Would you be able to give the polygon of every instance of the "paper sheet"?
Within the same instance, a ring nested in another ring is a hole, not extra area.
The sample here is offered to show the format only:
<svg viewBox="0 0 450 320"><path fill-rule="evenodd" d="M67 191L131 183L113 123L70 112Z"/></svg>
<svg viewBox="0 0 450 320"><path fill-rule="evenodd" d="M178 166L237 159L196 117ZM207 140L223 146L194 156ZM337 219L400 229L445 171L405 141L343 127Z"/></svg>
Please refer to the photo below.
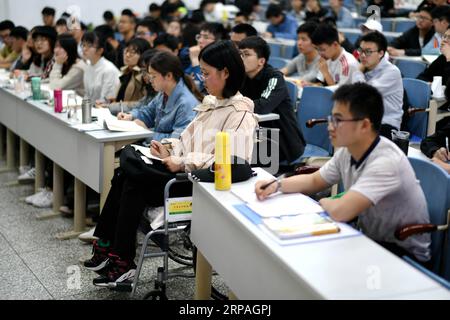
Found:
<svg viewBox="0 0 450 320"><path fill-rule="evenodd" d="M140 146L140 145L131 144L131 145L135 150L139 151L145 156L150 159L155 160L162 161L162 159L151 154L150 149L149 147Z"/></svg>

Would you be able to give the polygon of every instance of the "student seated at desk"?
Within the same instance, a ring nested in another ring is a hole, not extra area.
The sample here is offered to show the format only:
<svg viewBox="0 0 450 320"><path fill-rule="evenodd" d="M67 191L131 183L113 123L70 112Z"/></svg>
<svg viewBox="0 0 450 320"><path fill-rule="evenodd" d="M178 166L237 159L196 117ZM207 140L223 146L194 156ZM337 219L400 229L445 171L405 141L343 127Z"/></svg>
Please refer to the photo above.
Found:
<svg viewBox="0 0 450 320"><path fill-rule="evenodd" d="M152 141L151 150L152 154L162 159L162 162L155 162L151 165L146 165L147 171L135 175L125 168L127 163L121 163L121 167L117 169L112 180L112 185L94 233L99 239L93 246L94 255L91 259L84 262L84 267L104 274L93 281L95 285L104 286L111 282L131 280L134 276L136 266L133 260L136 253L136 233L141 216L146 206L154 207L163 205L164 188L167 182L174 177L176 172L190 172L195 169L207 168L214 162L215 142L215 134L219 131L229 132L231 141L239 137L240 144L233 154L250 162L252 155L253 137L257 124L253 111L253 102L239 93L245 73L245 68L237 50L231 41L219 41L204 47L198 56L205 86L209 94L197 108L197 116L182 133L179 139L169 139L173 145L171 151L159 142Z"/></svg>
<svg viewBox="0 0 450 320"><path fill-rule="evenodd" d="M310 82L316 79L318 71L318 63L321 57L312 42L311 37L318 25L313 22L306 22L298 27L297 32L297 47L300 53L288 63L285 67L280 70L284 75L288 76L295 73L299 81L305 81Z"/></svg>
<svg viewBox="0 0 450 320"><path fill-rule="evenodd" d="M436 131L433 135L429 136L422 140L420 147L421 151L435 163L441 167L445 170L450 174L450 155L449 151L450 129L450 117L446 117L437 123Z"/></svg>
<svg viewBox="0 0 450 320"><path fill-rule="evenodd" d="M80 96L84 95L83 77L86 66L85 62L79 58L77 48L77 43L75 39L72 35L66 33L58 36L56 42L54 53L55 62L49 76L50 81L49 85L50 89L75 90Z"/></svg>
<svg viewBox="0 0 450 320"><path fill-rule="evenodd" d="M323 198L319 201L324 210L336 221L348 222L358 217L358 225L364 234L398 255L408 255L425 264L430 258L430 234L416 235L403 241L396 240L394 234L397 229L408 224L429 223L429 217L425 197L408 159L395 144L378 134L383 116L383 101L379 92L373 86L363 83L342 86L335 91L333 98L335 102L332 113L328 118L328 129L332 144L337 150L332 158L320 170L308 175L300 175L279 180L263 189L264 185L271 181L258 181L255 186L255 191L259 199L263 200L269 195L278 191L289 193L299 192L312 195L342 181L346 193L338 199Z"/></svg>
<svg viewBox="0 0 450 320"><path fill-rule="evenodd" d="M138 124L146 128L150 128L154 131L153 140L159 141L164 138L179 138L180 134L195 116L194 107L202 100L202 96L191 79L184 74L179 58L171 53L167 52L158 52L151 58L148 70L148 77L155 91L159 92L155 98L147 105L138 109L134 109L128 114L120 112L117 119L128 120L133 120Z"/></svg>
<svg viewBox="0 0 450 320"><path fill-rule="evenodd" d="M41 77L42 80L48 79L50 73L52 69L54 63L53 54L57 35L55 29L51 27L45 26L39 26L34 28L32 35L36 55L27 73L29 78L36 76Z"/></svg>
<svg viewBox="0 0 450 320"><path fill-rule="evenodd" d="M316 46L321 57L318 64L319 72L316 79L322 84L329 87L334 90L340 85L362 81L364 77L359 69L359 64L355 57L341 46L337 29L330 25L320 25L315 31L312 36L312 40L315 46Z"/></svg>

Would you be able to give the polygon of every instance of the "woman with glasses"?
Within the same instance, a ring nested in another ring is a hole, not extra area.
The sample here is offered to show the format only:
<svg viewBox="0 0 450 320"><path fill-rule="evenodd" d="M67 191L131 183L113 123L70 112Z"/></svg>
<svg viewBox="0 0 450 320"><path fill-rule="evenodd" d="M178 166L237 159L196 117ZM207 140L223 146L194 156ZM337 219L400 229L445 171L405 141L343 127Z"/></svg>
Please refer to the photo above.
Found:
<svg viewBox="0 0 450 320"><path fill-rule="evenodd" d="M53 54L56 39L57 35L55 30L51 27L45 26L38 26L33 30L32 37L36 54L30 67L28 73L29 78L36 76L40 76L42 80L48 79L49 75L54 63Z"/></svg>
<svg viewBox="0 0 450 320"><path fill-rule="evenodd" d="M253 112L253 102L238 92L245 75L245 68L237 50L231 41L220 41L204 47L199 54L200 66L205 79L205 87L209 93L195 109L197 115L182 133L179 139L167 139L171 144L171 149L157 141L152 141L151 153L163 160L143 167L137 172L129 168L133 166L127 159L134 159L126 155L130 153L130 147L126 147L121 153L121 167L117 169L112 180L112 185L94 233L99 239L93 246L94 256L83 263L85 267L103 275L93 280L96 286L107 286L111 284L133 279L135 273L136 233L145 206L157 207L162 205L164 200L164 188L167 182L179 172L190 172L196 169L207 168L214 162L215 136L218 131L230 132L232 142L236 137L241 142L237 148L232 148L231 154L250 161L252 156L254 130L257 124ZM185 190L177 190L179 195L184 195L192 190L190 186ZM155 71L156 64L151 63L151 72ZM158 77L163 76L155 72L153 76Z"/></svg>
<svg viewBox="0 0 450 320"><path fill-rule="evenodd" d="M418 16L416 16L416 26L406 31L399 37L393 40L388 48L389 55L393 57L398 56L420 56L423 47L432 39L435 32L434 30L430 7L423 7L420 11Z"/></svg>
<svg viewBox="0 0 450 320"><path fill-rule="evenodd" d="M98 104L106 103L109 99L117 97L117 88L120 83L119 79L120 73L114 64L105 58L104 54L106 50L106 38L95 32L86 32L82 38L82 46L83 56L87 64L83 80L86 95Z"/></svg>
<svg viewBox="0 0 450 320"><path fill-rule="evenodd" d="M146 128L152 128L153 132L153 140L161 141L164 138L179 138L181 133L194 117L194 107L202 100L202 96L198 91L190 78L184 75L181 65L178 57L168 52L157 52L151 59L148 67L146 76L155 90L158 94L148 105L138 109L133 109L130 114L119 112L118 118L124 120L133 120L138 124Z"/></svg>
<svg viewBox="0 0 450 320"><path fill-rule="evenodd" d="M58 36L54 51L54 55L55 63L50 74L50 89L76 90L79 95L84 95L83 77L86 66L85 62L79 58L77 48L77 43L75 39L72 35L66 33Z"/></svg>
<svg viewBox="0 0 450 320"><path fill-rule="evenodd" d="M123 53L124 66L121 68L120 85L116 96L113 103L105 105L98 105L101 106L108 106L112 114L117 115L119 111L123 110L124 106L131 109L135 106L142 97L146 96L146 87L142 75L141 69L138 64L140 57L145 51L150 49L149 43L145 40L141 38L133 38L127 45Z"/></svg>

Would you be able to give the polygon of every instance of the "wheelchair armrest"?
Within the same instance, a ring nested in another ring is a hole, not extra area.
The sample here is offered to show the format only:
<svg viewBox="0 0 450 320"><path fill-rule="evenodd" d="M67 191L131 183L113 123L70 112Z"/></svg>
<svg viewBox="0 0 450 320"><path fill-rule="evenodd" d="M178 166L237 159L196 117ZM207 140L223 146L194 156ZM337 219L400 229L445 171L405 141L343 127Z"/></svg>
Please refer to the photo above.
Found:
<svg viewBox="0 0 450 320"><path fill-rule="evenodd" d="M175 178L176 178L177 181L187 181L188 179L188 173L184 173L184 172L182 173L177 173Z"/></svg>
<svg viewBox="0 0 450 320"><path fill-rule="evenodd" d="M326 123L329 121L326 119L322 118L320 119L310 119L306 121L306 126L307 128L311 128L315 126L317 124Z"/></svg>
<svg viewBox="0 0 450 320"><path fill-rule="evenodd" d="M422 233L426 233L438 230L438 226L433 224L414 224L410 225L407 225L396 230L395 235L395 236L398 240L402 241L409 237L413 235Z"/></svg>

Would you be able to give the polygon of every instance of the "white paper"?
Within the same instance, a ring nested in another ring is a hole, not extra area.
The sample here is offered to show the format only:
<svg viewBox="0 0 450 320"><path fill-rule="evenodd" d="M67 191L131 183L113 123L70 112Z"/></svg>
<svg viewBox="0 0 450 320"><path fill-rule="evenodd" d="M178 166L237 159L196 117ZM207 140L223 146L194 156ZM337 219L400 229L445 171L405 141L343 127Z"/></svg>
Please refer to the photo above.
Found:
<svg viewBox="0 0 450 320"><path fill-rule="evenodd" d="M80 124L76 124L72 126L74 128L78 130L79 131L83 132L94 131L103 130L105 129L96 122L92 122L94 123Z"/></svg>
<svg viewBox="0 0 450 320"><path fill-rule="evenodd" d="M284 215L296 215L306 213L317 213L324 212L323 208L316 202L307 196L299 193L289 193L291 194L277 193L272 195L263 201L259 201L256 196L254 189L246 185L238 186L240 185L232 185L231 192L247 204L247 206L262 217L266 218L269 217L278 217Z"/></svg>
<svg viewBox="0 0 450 320"><path fill-rule="evenodd" d="M131 145L136 151L140 151L143 155L150 159L161 161L162 161L162 159L151 154L150 149L149 147L140 146L140 145L131 144Z"/></svg>

